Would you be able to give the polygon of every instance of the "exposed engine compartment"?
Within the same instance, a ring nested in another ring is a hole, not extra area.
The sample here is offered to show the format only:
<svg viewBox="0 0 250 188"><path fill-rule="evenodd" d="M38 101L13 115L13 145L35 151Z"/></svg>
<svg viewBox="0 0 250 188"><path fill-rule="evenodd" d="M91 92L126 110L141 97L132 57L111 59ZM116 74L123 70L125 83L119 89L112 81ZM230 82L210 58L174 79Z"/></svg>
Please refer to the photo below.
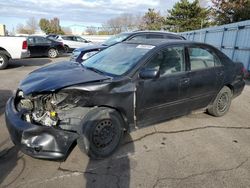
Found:
<svg viewBox="0 0 250 188"><path fill-rule="evenodd" d="M64 130L69 128L66 128L70 125L78 124L87 110L83 107L79 107L78 104L80 101L81 105L88 103L85 97L77 96L73 94L65 92L43 94L39 94L34 96L24 96L22 91L18 91L15 100L15 104L17 111L22 112L23 116L23 120L35 124L52 127L61 127L62 129L65 124Z"/></svg>

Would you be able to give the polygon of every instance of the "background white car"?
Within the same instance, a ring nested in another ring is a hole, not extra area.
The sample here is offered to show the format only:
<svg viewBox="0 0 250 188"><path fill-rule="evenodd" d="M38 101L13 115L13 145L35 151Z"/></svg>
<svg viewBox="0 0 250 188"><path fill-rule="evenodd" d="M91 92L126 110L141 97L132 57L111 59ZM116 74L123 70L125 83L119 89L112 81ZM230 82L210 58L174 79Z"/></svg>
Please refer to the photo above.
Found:
<svg viewBox="0 0 250 188"><path fill-rule="evenodd" d="M93 43L79 36L69 35L48 35L47 38L49 38L54 39L58 41L63 42L65 49L66 52L70 52L77 48L85 47L93 44Z"/></svg>
<svg viewBox="0 0 250 188"><path fill-rule="evenodd" d="M26 37L11 37L5 36L7 37L0 37L0 70L6 68L8 64L10 59L18 59L25 58L30 56L30 53L28 49L28 46Z"/></svg>

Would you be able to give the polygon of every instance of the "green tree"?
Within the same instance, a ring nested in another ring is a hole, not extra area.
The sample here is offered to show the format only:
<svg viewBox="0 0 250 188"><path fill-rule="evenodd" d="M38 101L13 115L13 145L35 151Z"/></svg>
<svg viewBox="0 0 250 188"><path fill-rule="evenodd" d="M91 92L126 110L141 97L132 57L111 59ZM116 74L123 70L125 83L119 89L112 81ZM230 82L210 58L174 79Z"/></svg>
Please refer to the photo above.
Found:
<svg viewBox="0 0 250 188"><path fill-rule="evenodd" d="M39 25L41 30L47 34L50 33L50 21L44 18L42 18L41 20L40 18Z"/></svg>
<svg viewBox="0 0 250 188"><path fill-rule="evenodd" d="M216 24L221 25L235 22L242 21L250 19L250 0L212 0L212 15L214 20Z"/></svg>
<svg viewBox="0 0 250 188"><path fill-rule="evenodd" d="M165 21L165 29L175 32L180 32L198 29L209 26L210 25L209 16L209 10L206 8L202 8L200 5L198 0L194 0L193 2L189 2L188 0L179 0L181 1L177 2L171 10L168 10L168 15Z"/></svg>
<svg viewBox="0 0 250 188"><path fill-rule="evenodd" d="M46 33L47 34L64 34L64 32L61 27L60 24L60 20L57 18L53 18L52 20L48 20L44 18L40 19L39 23L40 29Z"/></svg>
<svg viewBox="0 0 250 188"><path fill-rule="evenodd" d="M162 29L163 23L164 23L164 19L160 14L160 12L156 12L155 9L151 9L149 8L148 10L142 18L142 22L140 26L140 29L153 30L158 30Z"/></svg>

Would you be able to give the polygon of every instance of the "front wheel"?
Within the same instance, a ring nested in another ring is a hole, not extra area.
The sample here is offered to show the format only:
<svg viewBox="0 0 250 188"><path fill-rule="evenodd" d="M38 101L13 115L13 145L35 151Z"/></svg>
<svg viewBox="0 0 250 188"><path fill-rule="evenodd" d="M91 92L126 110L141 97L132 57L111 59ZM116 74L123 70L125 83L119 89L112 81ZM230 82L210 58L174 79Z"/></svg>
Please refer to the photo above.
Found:
<svg viewBox="0 0 250 188"><path fill-rule="evenodd" d="M91 111L87 115L83 120L81 124L80 136L77 142L80 149L86 153L90 157L95 159L99 159L104 158L112 154L119 146L123 136L124 132L123 127L124 129L124 121L120 114L115 110L109 108L101 107Z"/></svg>
<svg viewBox="0 0 250 188"><path fill-rule="evenodd" d="M212 105L208 107L208 113L214 116L219 117L225 115L229 109L231 104L232 96L232 91L226 86L224 86L218 94Z"/></svg>
<svg viewBox="0 0 250 188"><path fill-rule="evenodd" d="M51 58L56 58L58 55L58 51L56 49L52 48L50 49L49 49L48 53L48 57Z"/></svg>

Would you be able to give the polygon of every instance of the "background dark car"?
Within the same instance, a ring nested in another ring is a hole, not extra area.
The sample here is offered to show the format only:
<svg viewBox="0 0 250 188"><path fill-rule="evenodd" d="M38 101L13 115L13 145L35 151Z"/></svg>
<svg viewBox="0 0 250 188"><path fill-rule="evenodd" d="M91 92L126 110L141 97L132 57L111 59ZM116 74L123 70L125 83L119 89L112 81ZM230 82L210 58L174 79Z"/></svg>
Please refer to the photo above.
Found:
<svg viewBox="0 0 250 188"><path fill-rule="evenodd" d="M9 99L6 108L6 123L13 142L21 145L22 151L34 157L40 158L55 159L65 158L76 140L79 148L93 158L102 158L112 154L121 142L125 130L130 131L175 117L187 114L194 110L203 108L208 110L209 114L217 117L225 115L229 109L232 99L241 94L245 84L243 78L243 64L233 62L225 55L217 49L209 45L187 41L167 40L147 41L141 42L124 42L110 47L100 52L88 59L82 64L71 62L65 62L52 64L32 72L21 82L15 95Z"/></svg>
<svg viewBox="0 0 250 188"><path fill-rule="evenodd" d="M135 31L133 32L126 32L115 35L111 37L105 41L101 44L97 45L93 45L76 49L73 52L70 59L71 61L75 61L80 63L82 62L91 56L100 51L120 42L127 41L139 41L151 39L164 39L183 40L187 40L182 36L178 35L174 33L165 32L161 31Z"/></svg>
<svg viewBox="0 0 250 188"><path fill-rule="evenodd" d="M31 36L27 38L28 46L29 52L30 50L31 57L43 56L47 56L50 58L55 58L60 54L64 53L65 50L62 42L60 42L40 36Z"/></svg>

